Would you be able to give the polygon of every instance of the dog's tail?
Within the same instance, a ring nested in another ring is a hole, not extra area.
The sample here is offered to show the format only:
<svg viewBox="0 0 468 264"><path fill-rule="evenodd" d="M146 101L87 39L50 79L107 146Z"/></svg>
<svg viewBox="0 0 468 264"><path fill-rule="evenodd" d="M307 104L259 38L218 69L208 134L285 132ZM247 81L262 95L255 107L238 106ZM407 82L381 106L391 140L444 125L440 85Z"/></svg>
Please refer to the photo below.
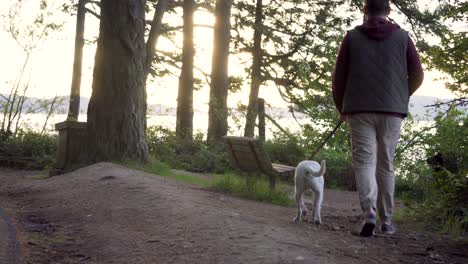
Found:
<svg viewBox="0 0 468 264"><path fill-rule="evenodd" d="M326 161L324 160L322 160L320 166L320 170L316 172L313 172L312 175L316 177L318 177L323 176L326 170Z"/></svg>

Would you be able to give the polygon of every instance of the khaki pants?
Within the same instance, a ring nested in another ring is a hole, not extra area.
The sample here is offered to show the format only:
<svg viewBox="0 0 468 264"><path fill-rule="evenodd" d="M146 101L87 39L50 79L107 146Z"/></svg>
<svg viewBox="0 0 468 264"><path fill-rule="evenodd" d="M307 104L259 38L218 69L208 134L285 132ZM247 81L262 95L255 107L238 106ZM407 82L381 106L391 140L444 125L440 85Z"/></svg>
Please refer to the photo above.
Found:
<svg viewBox="0 0 468 264"><path fill-rule="evenodd" d="M361 207L364 212L368 212L370 208L377 209L378 214L382 222L390 222L393 214L395 181L394 166L394 160L395 150L400 134L402 118L385 114L363 113L348 116L348 122L351 129L351 135L353 166Z"/></svg>

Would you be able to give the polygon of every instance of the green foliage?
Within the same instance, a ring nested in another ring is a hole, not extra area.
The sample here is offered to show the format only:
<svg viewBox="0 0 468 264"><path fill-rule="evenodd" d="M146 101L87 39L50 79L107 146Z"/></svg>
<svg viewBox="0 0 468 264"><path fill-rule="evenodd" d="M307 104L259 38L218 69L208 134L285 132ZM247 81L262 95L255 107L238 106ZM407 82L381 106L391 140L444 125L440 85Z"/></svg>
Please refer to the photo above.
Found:
<svg viewBox="0 0 468 264"><path fill-rule="evenodd" d="M411 26L411 31L415 37L417 45L423 56L423 61L429 69L437 69L447 74L451 78L446 78L446 86L451 90L460 96L466 96L468 81L466 74L468 70L468 56L466 52L468 45L467 33L468 33L466 25L468 21L468 3L465 1L454 0L440 1L436 7L431 9L427 8L421 8L415 1L409 0L400 0L396 1L392 1L396 8L397 12L404 15Z"/></svg>
<svg viewBox="0 0 468 264"><path fill-rule="evenodd" d="M296 166L299 162L305 159L305 152L303 147L300 143L298 138L292 138L282 133L274 134L274 138L271 140L267 140L264 144L265 151L267 152L271 161L275 163L279 163L292 166Z"/></svg>
<svg viewBox="0 0 468 264"><path fill-rule="evenodd" d="M334 109L330 94L331 75L336 57L336 53L345 27L349 26L354 17L348 13L344 16L338 15L349 10L349 5L343 1L330 1L303 0L299 1L284 1L278 2L274 1L263 6L263 16L260 30L263 34L262 45L262 69L261 73L263 82L269 81L277 87L282 97L293 106L293 110L305 113L315 120L319 120L318 116L327 111L329 121ZM253 52L251 30L254 26L255 2L238 1L234 3L233 15L234 21L233 25L234 31L232 41L237 52ZM246 67L248 74L252 67Z"/></svg>
<svg viewBox="0 0 468 264"><path fill-rule="evenodd" d="M428 146L427 153L428 151L428 156L438 153L442 154L444 161L443 165L445 168L453 173L460 173L468 171L468 113L460 111L456 109L451 109L445 114L441 114L435 119L436 125L436 132L434 136L429 138L427 142Z"/></svg>
<svg viewBox="0 0 468 264"><path fill-rule="evenodd" d="M406 149L406 151L416 151L415 155L411 155L412 162L402 162L398 163L398 169L404 171L403 177L397 180L397 194L402 197L410 209L406 211L406 215L432 226L437 229L446 231L455 234L465 234L468 230L468 154L466 148L468 144L468 114L454 109L441 113L435 120L434 130L425 130L421 137L420 143ZM425 157L430 157L427 161Z"/></svg>
<svg viewBox="0 0 468 264"><path fill-rule="evenodd" d="M431 188L432 180L432 172L426 161L422 159L409 159L404 163L398 163L394 166L398 167L396 181L395 195L401 199L402 199L405 204L410 206L416 203L421 203L429 198L432 190Z"/></svg>
<svg viewBox="0 0 468 264"><path fill-rule="evenodd" d="M215 145L208 145L203 139L203 134L199 133L195 134L193 141L180 139L176 137L175 132L160 126L155 126L147 128L147 140L150 154L154 156L157 159L162 161L175 168L192 171L193 172L205 172L222 173L231 169L226 151L223 144Z"/></svg>
<svg viewBox="0 0 468 264"><path fill-rule="evenodd" d="M292 205L294 201L290 198L282 185L277 186L275 190L271 190L267 181L263 178L250 176L244 177L235 174L229 173L222 175L217 175L214 179L211 186L213 188L225 192L232 193L239 196L260 201L268 202L279 205Z"/></svg>
<svg viewBox="0 0 468 264"><path fill-rule="evenodd" d="M327 148L320 151L314 159L319 162L322 160L326 160L327 164L327 168L325 176L325 186L328 188L334 188L348 190L356 190L356 186L355 181L354 174L352 170L352 160L350 151L345 151L337 150L333 148Z"/></svg>
<svg viewBox="0 0 468 264"><path fill-rule="evenodd" d="M174 168L195 172L224 173L233 169L230 164L227 152L223 144L213 145L209 145L204 142L202 134L197 134L193 141L185 141L176 138L175 132L163 127L158 126L148 128L147 133L147 139L150 153L154 158L163 162ZM272 162L295 166L300 162L309 157L312 152L323 140L323 136L317 136L321 133L318 133L293 135L293 134L276 133L273 139L268 140L264 143L264 147L267 154ZM351 155L348 143L343 145L341 139L332 139L317 155L314 159L315 161L327 160L327 166L326 179L325 183L328 188L337 188L349 190L356 190L354 176L351 169ZM345 129L343 133L347 133Z"/></svg>
<svg viewBox="0 0 468 264"><path fill-rule="evenodd" d="M440 221L453 227L457 222L462 230L468 231L468 153L467 149L468 143L468 114L453 109L448 112L446 118L442 115L436 118L437 127L435 135L429 140L428 154L433 155L440 154L443 160L440 172L436 167L433 175L433 197L428 203L439 209L439 219Z"/></svg>
<svg viewBox="0 0 468 264"><path fill-rule="evenodd" d="M16 135L4 138L4 140L0 141L0 156L6 157L14 161L16 157L18 160L25 159L23 160L31 159L31 161L24 165L18 165L21 166L25 166L31 169L42 169L47 167L52 164L53 161L56 154L56 136L54 135L42 134L31 131L24 131L20 130Z"/></svg>
<svg viewBox="0 0 468 264"><path fill-rule="evenodd" d="M228 78L229 84L229 88L228 88L230 92L235 93L241 90L243 82L243 78L239 76L229 76L229 80Z"/></svg>

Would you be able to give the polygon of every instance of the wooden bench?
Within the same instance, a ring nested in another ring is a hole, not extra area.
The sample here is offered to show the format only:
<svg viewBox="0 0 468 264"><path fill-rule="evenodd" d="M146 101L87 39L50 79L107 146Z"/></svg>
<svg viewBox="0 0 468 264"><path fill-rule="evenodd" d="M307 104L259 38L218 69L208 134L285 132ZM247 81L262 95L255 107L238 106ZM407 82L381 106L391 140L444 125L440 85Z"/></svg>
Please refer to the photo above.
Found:
<svg viewBox="0 0 468 264"><path fill-rule="evenodd" d="M20 169L27 168L32 168L35 162L35 159L31 157L11 156L0 156L0 167L2 166L14 168L22 168Z"/></svg>
<svg viewBox="0 0 468 264"><path fill-rule="evenodd" d="M276 178L279 177L285 179L292 179L294 174L295 167L272 163L268 157L259 139L244 137L224 136L223 139L229 154L230 160L233 165L243 171L249 173L263 173L269 177L270 188L274 189L276 184Z"/></svg>

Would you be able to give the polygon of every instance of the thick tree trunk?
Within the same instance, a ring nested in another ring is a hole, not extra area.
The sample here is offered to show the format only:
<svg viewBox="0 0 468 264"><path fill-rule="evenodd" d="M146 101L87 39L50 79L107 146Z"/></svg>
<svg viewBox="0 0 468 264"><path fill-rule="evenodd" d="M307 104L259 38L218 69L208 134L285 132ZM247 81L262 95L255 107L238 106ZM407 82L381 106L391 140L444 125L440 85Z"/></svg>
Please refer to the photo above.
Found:
<svg viewBox="0 0 468 264"><path fill-rule="evenodd" d="M189 139L193 139L193 97L194 79L193 75L194 49L193 33L194 23L193 19L195 8L195 0L183 0L183 29L184 35L182 57L182 68L179 80L178 98L176 128L176 135L180 138Z"/></svg>
<svg viewBox="0 0 468 264"><path fill-rule="evenodd" d="M145 63L145 44L144 40L145 24L145 0L101 0L101 11L100 30L95 59L94 75L92 89L92 94L88 109L88 131L91 161L132 159L147 160L148 150L145 133L146 119L144 95L145 91L144 67Z"/></svg>
<svg viewBox="0 0 468 264"><path fill-rule="evenodd" d="M220 141L222 137L227 134L228 126L227 117L228 119L228 113L227 102L229 82L228 77L228 63L230 39L230 21L232 1L230 0L217 0L215 10L215 16L216 20L214 30L214 38L212 62L211 82L209 106L209 119L207 139L208 143L215 143Z"/></svg>
<svg viewBox="0 0 468 264"><path fill-rule="evenodd" d="M67 120L78 120L80 103L80 90L82 70L82 64L84 41L85 19L86 12L85 7L86 0L79 0L78 4L77 19L75 40L75 44L74 59L72 80L71 89L69 108Z"/></svg>
<svg viewBox="0 0 468 264"><path fill-rule="evenodd" d="M255 122L257 115L257 110L259 90L261 83L261 76L262 54L261 44L262 34L261 25L262 27L263 13L263 9L262 0L257 0L256 5L255 20L253 52L253 61L251 75L251 88L249 98L249 102L247 110L246 123L245 127L244 136L249 137L254 137Z"/></svg>

